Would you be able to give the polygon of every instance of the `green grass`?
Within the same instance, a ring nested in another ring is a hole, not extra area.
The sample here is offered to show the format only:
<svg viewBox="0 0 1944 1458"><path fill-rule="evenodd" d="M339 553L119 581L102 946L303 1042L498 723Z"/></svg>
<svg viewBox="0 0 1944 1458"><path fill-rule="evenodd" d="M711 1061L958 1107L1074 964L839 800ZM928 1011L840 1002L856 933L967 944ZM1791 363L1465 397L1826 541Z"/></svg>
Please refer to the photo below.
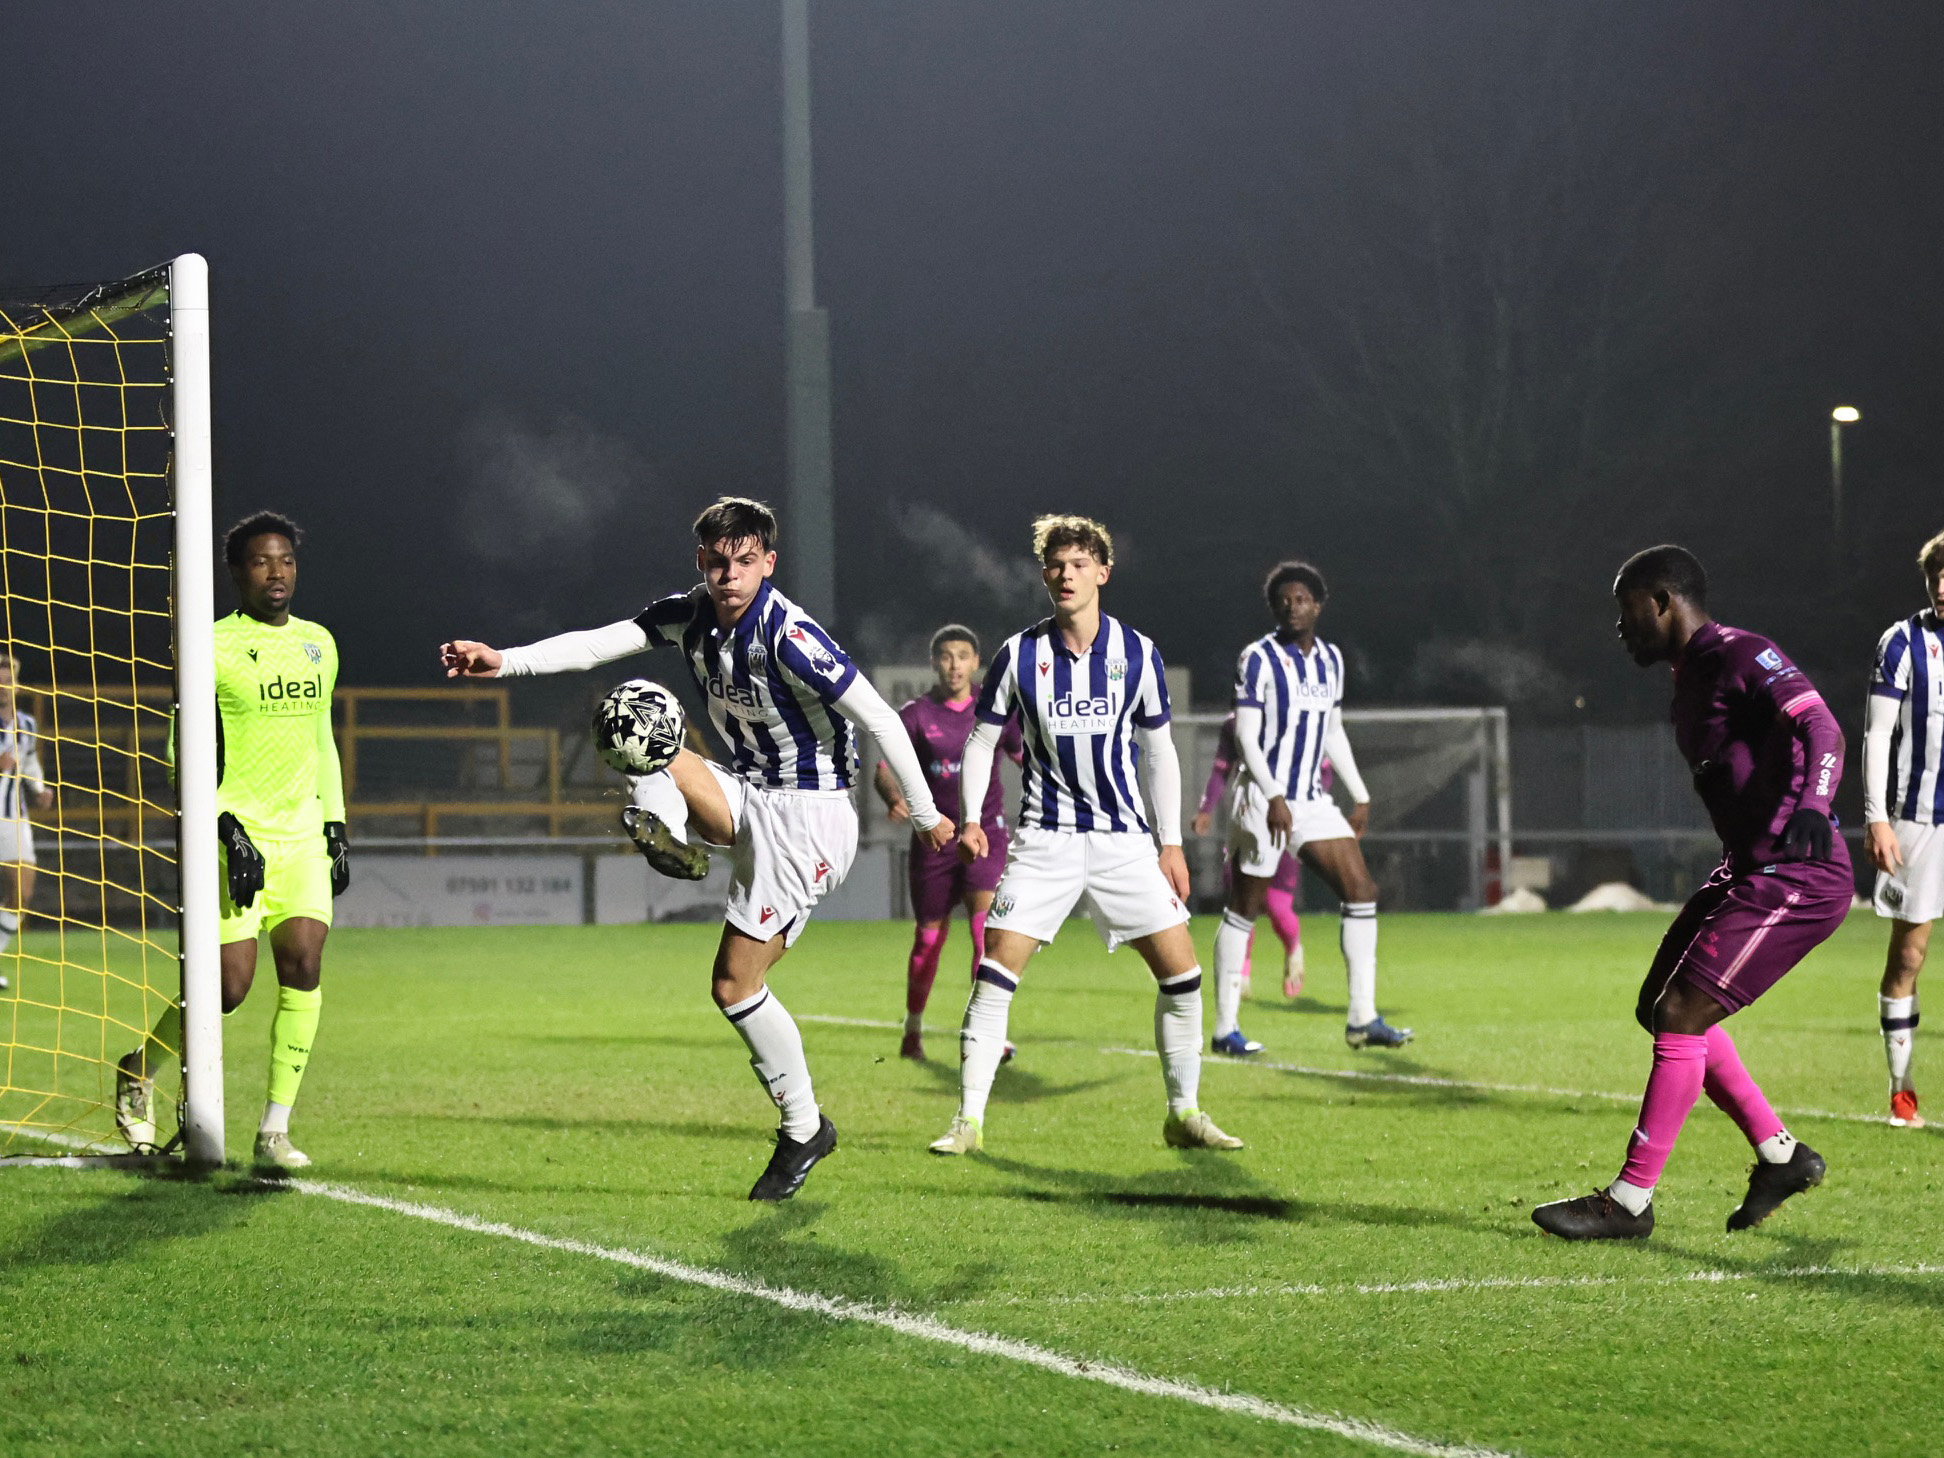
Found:
<svg viewBox="0 0 1944 1458"><path fill-rule="evenodd" d="M1631 1104L1579 1095L1330 1078L1339 1069L1632 1095L1648 1060L1630 1008L1663 917L1390 917L1383 924L1381 1006L1420 1034L1400 1055L1345 1050L1333 921L1309 919L1313 999L1282 1007L1267 966L1243 1025L1298 1071L1209 1063L1201 1102L1250 1147L1230 1156L1165 1150L1156 1060L1104 1050L1151 1048L1152 985L1132 953L1108 958L1080 923L1028 970L1013 1012L1020 1059L1000 1073L982 1159L945 1162L924 1153L955 1108L958 971L941 976L927 1066L899 1061L894 1031L804 1022L818 1089L843 1143L792 1204L746 1204L772 1122L740 1044L707 1000L710 927L342 932L331 939L322 1030L293 1129L324 1180L536 1230L915 1312L1081 1357L1384 1424L1419 1437L1530 1454L1905 1454L1936 1449L1925 1388L1944 1364L1944 1275L1909 1268L1944 1263L1936 1139L1881 1124L1798 1114L1791 1126L1830 1160L1830 1180L1751 1235L1725 1235L1749 1154L1729 1121L1703 1103L1669 1166L1653 1241L1620 1249L1567 1246L1529 1225L1530 1205L1610 1178L1632 1125ZM195 1184L95 1171L0 1170L0 1453L78 1453L1373 1453L1363 1443L1121 1390L561 1252L260 1186L235 1175ZM1883 934L1861 916L1733 1027L1749 1065L1779 1108L1876 1116L1884 1096L1873 1000ZM795 1013L891 1020L901 1011L904 929L888 925L816 925L773 981ZM261 1096L270 1001L262 990L228 1025L231 1148L243 1152ZM1360 1293L1359 1283L1580 1280Z"/></svg>

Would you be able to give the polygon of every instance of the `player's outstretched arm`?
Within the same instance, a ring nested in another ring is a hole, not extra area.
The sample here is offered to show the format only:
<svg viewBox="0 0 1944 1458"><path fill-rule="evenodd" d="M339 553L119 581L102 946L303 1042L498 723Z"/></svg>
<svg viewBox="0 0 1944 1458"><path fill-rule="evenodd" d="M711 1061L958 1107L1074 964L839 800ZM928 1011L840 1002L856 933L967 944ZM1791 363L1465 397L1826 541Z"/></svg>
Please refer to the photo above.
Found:
<svg viewBox="0 0 1944 1458"><path fill-rule="evenodd" d="M507 677L587 670L650 648L648 632L635 618L601 628L563 633L526 646L497 650L473 640L457 640L441 645L441 661L448 677Z"/></svg>
<svg viewBox="0 0 1944 1458"><path fill-rule="evenodd" d="M835 701L834 707L852 722L867 730L877 743L906 804L914 828L933 849L943 848L953 838L954 826L938 812L902 720L862 674L856 674Z"/></svg>

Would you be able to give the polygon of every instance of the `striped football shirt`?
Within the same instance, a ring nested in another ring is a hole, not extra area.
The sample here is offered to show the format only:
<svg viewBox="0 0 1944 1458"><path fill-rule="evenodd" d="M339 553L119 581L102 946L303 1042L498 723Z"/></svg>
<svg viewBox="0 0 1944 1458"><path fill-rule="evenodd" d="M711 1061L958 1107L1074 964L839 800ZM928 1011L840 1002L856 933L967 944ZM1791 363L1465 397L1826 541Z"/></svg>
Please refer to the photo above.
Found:
<svg viewBox="0 0 1944 1458"><path fill-rule="evenodd" d="M1104 613L1090 648L1077 655L1067 648L1052 617L1007 639L993 659L978 697L979 720L996 726L1016 718L1024 737L1023 790L1018 823L1023 828L1151 833L1139 782L1135 730L1168 724L1171 712L1161 657L1151 639Z"/></svg>
<svg viewBox="0 0 1944 1458"><path fill-rule="evenodd" d="M1890 627L1879 640L1869 692L1900 704L1887 809L1894 818L1925 824L1944 824L1944 775L1940 775L1941 752L1944 748L1944 631L1935 612L1927 609Z"/></svg>
<svg viewBox="0 0 1944 1458"><path fill-rule="evenodd" d="M1262 710L1260 745L1275 783L1262 789L1292 803L1330 798L1321 778L1329 716L1342 705L1344 685L1344 662L1339 648L1316 638L1307 653L1271 633L1249 644L1239 655L1233 701L1236 708L1251 707Z"/></svg>

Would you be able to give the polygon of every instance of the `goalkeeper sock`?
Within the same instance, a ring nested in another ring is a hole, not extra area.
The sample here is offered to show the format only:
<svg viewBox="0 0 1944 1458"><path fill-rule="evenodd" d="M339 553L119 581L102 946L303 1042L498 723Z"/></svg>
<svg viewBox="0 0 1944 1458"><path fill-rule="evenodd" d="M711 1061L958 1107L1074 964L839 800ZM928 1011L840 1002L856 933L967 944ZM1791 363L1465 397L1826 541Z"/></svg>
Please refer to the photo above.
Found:
<svg viewBox="0 0 1944 1458"><path fill-rule="evenodd" d="M268 1088L268 1098L271 1105L282 1105L285 1109L294 1104L312 1048L321 1013L321 989L301 990L280 985L276 1012L271 1025L271 1051Z"/></svg>
<svg viewBox="0 0 1944 1458"><path fill-rule="evenodd" d="M166 1007L142 1045L142 1067L139 1077L154 1078L156 1068L165 1066L172 1057L177 1056L182 1046L182 1017L180 1004L170 1003Z"/></svg>
<svg viewBox="0 0 1944 1458"><path fill-rule="evenodd" d="M665 769L649 775L630 778L630 791L633 804L652 813L666 825L672 833L686 845L689 839L688 824L689 815L687 802L672 775Z"/></svg>
<svg viewBox="0 0 1944 1458"><path fill-rule="evenodd" d="M721 1009L742 1037L751 1054L750 1062L766 1092L782 1113L782 1133L799 1143L815 1136L819 1127L820 1112L816 1100L799 1030L793 1018L769 989L764 988L751 998Z"/></svg>
<svg viewBox="0 0 1944 1458"><path fill-rule="evenodd" d="M0 910L0 952L4 952L17 932L19 923L19 914L12 910Z"/></svg>

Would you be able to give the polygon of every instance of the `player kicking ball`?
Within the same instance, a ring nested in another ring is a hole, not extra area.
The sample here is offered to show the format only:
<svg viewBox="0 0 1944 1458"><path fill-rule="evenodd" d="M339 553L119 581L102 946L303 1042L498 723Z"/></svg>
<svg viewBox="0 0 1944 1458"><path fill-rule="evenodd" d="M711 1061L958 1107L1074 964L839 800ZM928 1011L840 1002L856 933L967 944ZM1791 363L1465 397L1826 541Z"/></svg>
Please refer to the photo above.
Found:
<svg viewBox="0 0 1944 1458"><path fill-rule="evenodd" d="M984 804L1003 727L1016 720L1025 741L1022 805L1010 855L986 927L986 945L961 1028L961 1104L949 1130L929 1146L936 1155L965 1155L982 1148L985 1107L1005 1047L1010 1003L1026 965L1078 905L1087 907L1110 951L1123 942L1134 946L1156 979L1155 1032L1167 1093L1164 1141L1177 1148L1237 1149L1243 1142L1223 1132L1197 1105L1202 1035L1201 972L1186 924L1189 878L1181 847L1181 782L1161 657L1150 639L1101 612L1100 591L1111 575L1114 549L1105 527L1082 516L1043 516L1034 523L1033 543L1054 615L1006 640L986 674L976 709L978 724L966 742L961 779L962 804ZM970 864L992 852L983 826L970 822L961 829L961 854ZM1153 818L1137 784L1144 767Z"/></svg>
<svg viewBox="0 0 1944 1458"><path fill-rule="evenodd" d="M1643 1238L1654 1230L1653 1193L1683 1124L1703 1091L1736 1123L1757 1153L1743 1202L1726 1220L1730 1232L1756 1227L1787 1199L1822 1182L1825 1161L1788 1132L1744 1067L1722 1021L1754 1002L1840 926L1851 904L1854 881L1847 850L1833 829L1829 809L1841 775L1845 743L1834 718L1808 679L1766 638L1713 622L1706 610L1706 578L1698 559L1680 547L1660 546L1638 553L1623 565L1615 581L1620 637L1637 664L1672 663L1675 738L1724 848L1724 861L1685 906L1665 935L1639 994L1635 1016L1653 1035L1652 1064L1638 1119L1619 1178L1591 1195L1541 1205L1531 1216L1542 1229L1571 1240Z"/></svg>
<svg viewBox="0 0 1944 1458"><path fill-rule="evenodd" d="M340 766L330 720L339 661L330 632L289 612L297 581L298 526L278 513L262 512L245 519L228 532L224 553L240 607L214 626L214 650L219 715L217 817L224 885L219 928L222 1010L226 1016L242 1004L254 983L260 932L269 936L279 990L272 1026L268 1091L253 1154L258 1169L280 1174L312 1163L289 1139L289 1118L312 1051L321 1013L321 956L332 920L332 902L349 884L349 849ZM170 1049L181 1047L180 1007L170 1007L145 1043L118 1063L117 1124L130 1146L145 1149L155 1138L153 1068Z"/></svg>
<svg viewBox="0 0 1944 1458"><path fill-rule="evenodd" d="M35 719L17 707L18 662L9 654L0 653L0 954L9 950L33 895L37 866L32 826L27 817L28 808L44 810L53 805L54 793L45 783ZM0 993L10 989L9 978L0 974Z"/></svg>
<svg viewBox="0 0 1944 1458"><path fill-rule="evenodd" d="M1213 1051L1244 1057L1264 1047L1239 1029L1242 972L1255 926L1284 855L1296 854L1338 894L1341 908L1340 942L1347 978L1346 1042L1352 1047L1397 1048L1412 1039L1412 1030L1387 1025L1375 1006L1378 888L1367 867L1358 842L1368 823L1369 799L1342 723L1344 673L1342 652L1316 636L1316 625L1329 593L1322 573L1306 562L1279 563L1265 582L1264 594L1277 628L1244 648L1238 660L1234 697L1235 737L1244 770L1229 793L1230 896L1215 942L1216 1024ZM1324 784L1322 767L1326 758L1355 805L1347 820Z"/></svg>
<svg viewBox="0 0 1944 1458"><path fill-rule="evenodd" d="M1918 557L1931 607L1889 628L1878 645L1868 702L1863 754L1866 838L1869 858L1878 873L1873 904L1878 915L1893 923L1879 997L1879 1019L1888 1063L1891 1126L1913 1128L1924 1127L1910 1070L1919 1015L1916 983L1926 957L1932 923L1944 912L1944 741L1936 715L1944 694L1944 532L1925 543ZM1888 808L1883 798L1886 785L1892 790Z"/></svg>
<svg viewBox="0 0 1944 1458"><path fill-rule="evenodd" d="M909 891L916 925L907 971L907 1010L899 1054L905 1058L923 1061L922 1019L947 939L952 908L962 903L969 919L974 977L984 953L985 924L1005 862L1008 840L999 779L992 777L979 817L990 854L967 865L951 846L934 850L915 832L908 856ZM960 820L959 783L964 746L975 724L973 684L980 665L980 641L970 628L955 623L938 629L931 639L930 656L936 682L932 690L904 704L897 713L917 752L935 804L949 819ZM892 821L910 820L910 811L886 762L877 764L875 785ZM1016 762L1023 756L1018 727L1009 723L998 747Z"/></svg>
<svg viewBox="0 0 1944 1458"><path fill-rule="evenodd" d="M633 779L624 824L653 867L667 875L698 880L707 873L710 849L730 856L732 877L712 978L713 999L748 1047L757 1077L782 1115L773 1155L748 1196L757 1202L789 1199L837 1142L836 1128L818 1107L797 1024L765 983L769 972L794 944L820 900L844 879L857 851L858 819L851 795L857 773L856 723L871 732L893 769L920 837L933 849L949 843L955 827L938 813L899 719L825 630L772 586L778 523L765 504L725 496L694 521L701 585L656 601L635 618L502 651L468 639L441 645L447 676L502 677L589 669L655 647L678 647L732 761L728 771L685 749L664 769Z"/></svg>

